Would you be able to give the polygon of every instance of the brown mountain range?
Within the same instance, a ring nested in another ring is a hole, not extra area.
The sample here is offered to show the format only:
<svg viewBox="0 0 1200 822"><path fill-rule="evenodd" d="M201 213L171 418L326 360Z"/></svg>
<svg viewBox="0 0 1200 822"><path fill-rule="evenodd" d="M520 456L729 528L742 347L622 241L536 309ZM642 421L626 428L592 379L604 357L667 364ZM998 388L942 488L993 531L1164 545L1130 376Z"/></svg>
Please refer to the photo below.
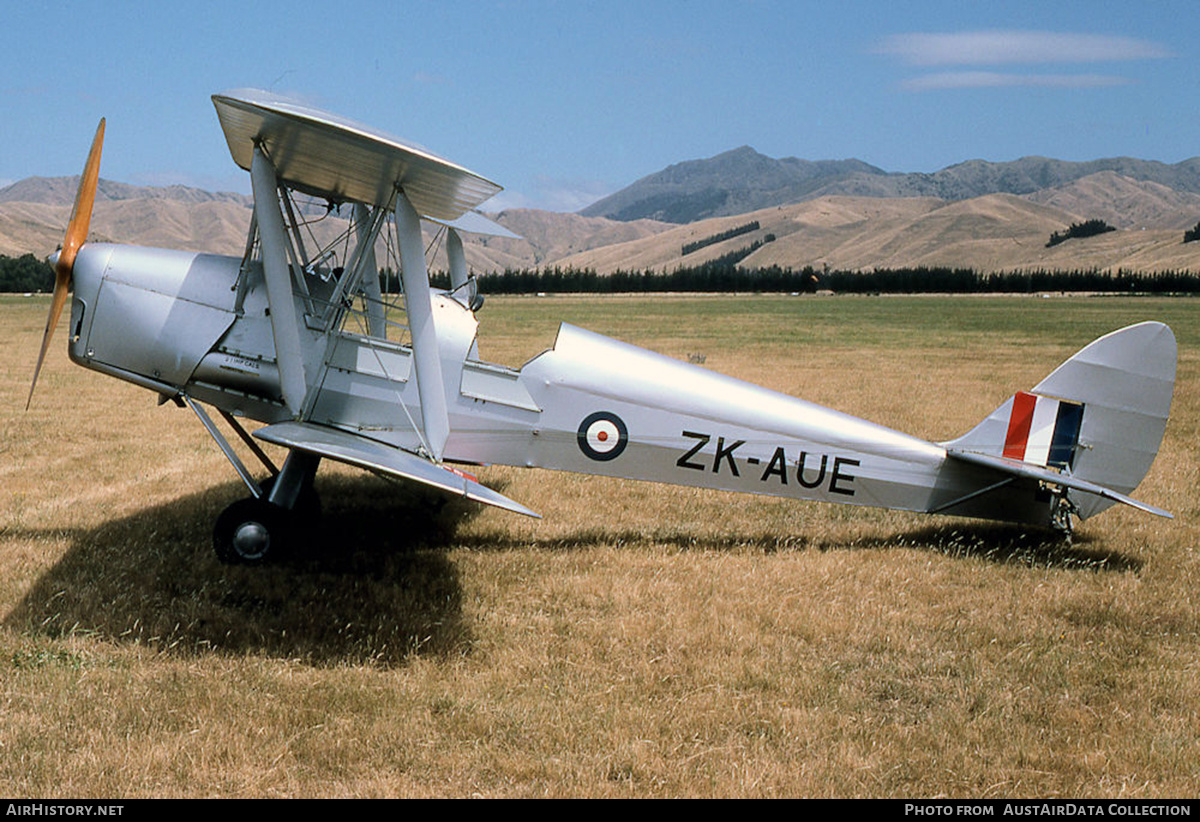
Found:
<svg viewBox="0 0 1200 822"><path fill-rule="evenodd" d="M1182 231L1200 222L1200 195L1104 170L1057 186L1022 195L994 194L957 200L922 197L828 196L680 225L644 219L628 221L516 208L491 216L524 239L470 238L465 247L471 268L485 271L549 265L592 267L603 273L618 269L667 269L699 263L774 237L743 261L742 265L860 269L936 265L971 267L983 270L1114 268L1137 270L1200 269L1200 243L1182 244ZM92 238L240 255L250 214L250 199L238 194L214 194L184 187L142 188L103 181L92 224ZM30 178L0 190L0 255L48 255L60 241L76 183L69 178ZM1102 219L1121 230L1045 248L1050 233L1093 217ZM760 228L684 255L683 245L755 220ZM347 223L335 212L313 226L316 240L335 238ZM437 254L432 266L444 267L444 259Z"/></svg>

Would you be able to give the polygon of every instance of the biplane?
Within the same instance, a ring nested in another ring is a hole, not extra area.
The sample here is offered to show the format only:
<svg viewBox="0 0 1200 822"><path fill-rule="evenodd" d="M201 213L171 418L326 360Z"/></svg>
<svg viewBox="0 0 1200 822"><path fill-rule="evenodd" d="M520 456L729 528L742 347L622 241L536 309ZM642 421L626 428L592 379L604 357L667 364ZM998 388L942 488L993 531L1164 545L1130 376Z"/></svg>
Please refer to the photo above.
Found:
<svg viewBox="0 0 1200 822"><path fill-rule="evenodd" d="M931 442L563 323L553 346L518 369L480 361L476 339L480 294L466 264L462 234L515 236L477 211L501 186L465 168L377 130L263 91L240 90L211 97L234 162L250 174L254 205L241 257L86 241L98 178L104 121L98 126L61 251L53 259L56 282L33 384L72 286L68 354L75 363L147 389L196 415L250 492L216 517L213 540L221 561L254 564L281 556L296 536L295 522L318 507L312 482L322 460L339 461L425 488L534 517L536 512L479 482L467 468L492 464L534 467L751 493L1034 524L1070 534L1073 517L1088 518L1119 502L1164 517L1168 512L1129 497L1151 466L1164 435L1174 386L1177 344L1169 327L1147 321L1103 336L1082 349L1029 391L1019 391L958 440ZM349 212L342 235L320 248L306 232L304 199ZM444 233L450 288L431 287L421 223ZM267 472L259 480L206 409L214 409ZM400 293L381 287L378 248L398 255ZM283 447L288 455L277 468L258 441Z"/></svg>

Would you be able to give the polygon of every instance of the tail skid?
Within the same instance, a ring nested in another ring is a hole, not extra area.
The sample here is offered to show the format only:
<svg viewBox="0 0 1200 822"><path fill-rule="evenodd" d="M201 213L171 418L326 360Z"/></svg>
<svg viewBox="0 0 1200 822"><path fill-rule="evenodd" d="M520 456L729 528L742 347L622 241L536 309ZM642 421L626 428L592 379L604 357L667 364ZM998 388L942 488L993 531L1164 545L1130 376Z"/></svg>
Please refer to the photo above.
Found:
<svg viewBox="0 0 1200 822"><path fill-rule="evenodd" d="M1014 395L965 436L944 444L950 459L985 466L1016 478L1034 479L1051 489L1056 498L1052 511L1053 524L1068 529L1070 512L1084 520L1120 502L1157 515L1171 517L1166 511L1128 497L1148 472L1162 441L1172 399L1176 367L1176 341L1170 328L1159 322L1143 322L1100 337L1069 359L1031 390ZM995 511L997 518L1005 518L1002 511Z"/></svg>

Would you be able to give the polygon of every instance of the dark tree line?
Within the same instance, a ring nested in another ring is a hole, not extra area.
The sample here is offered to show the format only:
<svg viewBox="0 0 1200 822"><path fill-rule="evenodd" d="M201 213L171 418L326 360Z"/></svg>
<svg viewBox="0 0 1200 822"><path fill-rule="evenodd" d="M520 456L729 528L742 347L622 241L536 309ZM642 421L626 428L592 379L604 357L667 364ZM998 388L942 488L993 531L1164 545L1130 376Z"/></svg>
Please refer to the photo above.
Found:
<svg viewBox="0 0 1200 822"><path fill-rule="evenodd" d="M32 254L27 254L14 258L0 255L0 292L49 292L53 290L54 274L52 266L44 260L40 260Z"/></svg>
<svg viewBox="0 0 1200 822"><path fill-rule="evenodd" d="M1065 232L1052 232L1046 246L1048 248L1072 238L1081 238L1093 236L1109 232L1116 231L1116 228L1099 219L1092 219L1079 223L1072 223Z"/></svg>
<svg viewBox="0 0 1200 822"><path fill-rule="evenodd" d="M724 292L813 293L819 290L851 294L986 293L1088 292L1127 293L1200 293L1200 274L1186 271L1132 272L1122 270L1112 273L1099 270L982 272L967 268L921 267L856 271L820 270L808 265L799 270L786 267L743 268L736 263L754 249L750 246L708 263L661 272L653 270L618 270L605 276L592 269L553 266L548 268L514 269L475 275L483 294L640 293L719 293ZM400 281L390 270L380 273L386 290L397 293ZM435 272L430 276L435 288L449 288L449 276L443 272Z"/></svg>
<svg viewBox="0 0 1200 822"><path fill-rule="evenodd" d="M559 268L514 270L477 276L481 291L486 294L573 293L659 293L663 292L712 293L741 291L788 292L815 291L818 285L812 268L797 271L777 266L757 269L745 269L734 265L709 263L693 267L679 268L669 272L619 270L607 275L600 275L590 269Z"/></svg>
<svg viewBox="0 0 1200 822"><path fill-rule="evenodd" d="M742 268L739 263L763 243L759 241L704 264L677 268L668 272L649 270L620 270L604 276L592 269L553 266L548 268L514 269L475 276L483 294L583 293L710 293L731 292L810 293L820 290L860 294L1094 292L1141 293L1200 293L1200 274L1187 271L1131 272L1122 270L1112 273L1096 270L1054 271L979 272L969 268L923 267L855 271L821 270L808 266L798 270L787 267ZM53 289L54 273L50 265L28 253L18 258L0 257L0 292L49 292ZM389 268L380 271L381 282L388 294L400 291L399 278ZM430 276L435 288L449 288L449 276L443 272L435 272Z"/></svg>
<svg viewBox="0 0 1200 822"><path fill-rule="evenodd" d="M818 290L860 294L980 293L1091 292L1146 293L1200 293L1200 274L1183 271L1109 273L1097 270L1057 271L979 272L972 269L943 267L920 267L859 272L830 270L824 271L808 266L798 270L776 266L750 269L714 261L701 266L681 267L669 272L620 270L605 276L592 270L568 268L524 269L477 275L480 290L486 294L585 293L705 293L728 292L812 293Z"/></svg>
<svg viewBox="0 0 1200 822"><path fill-rule="evenodd" d="M758 230L761 226L757 220L738 226L716 234L685 244L681 248L681 256L685 256L710 245L748 233Z"/></svg>
<svg viewBox="0 0 1200 822"><path fill-rule="evenodd" d="M834 271L822 276L820 288L840 293L1006 293L1011 294L1044 292L1169 293L1200 293L1200 274L1185 271L1131 272L1122 270L1112 273L1096 270L1053 271L1041 270L1005 272L978 272L972 269L929 267L906 269L882 269L870 272L848 272Z"/></svg>

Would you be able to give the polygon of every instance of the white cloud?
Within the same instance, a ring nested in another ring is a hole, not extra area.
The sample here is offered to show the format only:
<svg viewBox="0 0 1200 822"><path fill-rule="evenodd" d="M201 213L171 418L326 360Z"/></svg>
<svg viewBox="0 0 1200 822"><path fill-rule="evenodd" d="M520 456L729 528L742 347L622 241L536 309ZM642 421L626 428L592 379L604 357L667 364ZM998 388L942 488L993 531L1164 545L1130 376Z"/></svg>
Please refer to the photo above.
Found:
<svg viewBox="0 0 1200 822"><path fill-rule="evenodd" d="M948 33L904 33L886 37L875 52L894 56L905 65L928 68L957 66L976 67L1031 65L1069 65L1167 58L1173 55L1167 48L1151 41L1129 37L1075 33L1021 30L988 30ZM1035 87L1068 89L1108 87L1128 84L1128 78L1108 74L1032 73L966 70L930 73L904 80L900 83L901 90L917 92L933 90L1014 87Z"/></svg>
<svg viewBox="0 0 1200 822"><path fill-rule="evenodd" d="M1129 84L1129 80L1120 76L1092 74L1031 74L1027 75L977 71L962 72L948 72L929 74L903 81L900 88L909 91L921 91L947 89L1018 87L1080 88L1094 88Z"/></svg>
<svg viewBox="0 0 1200 822"><path fill-rule="evenodd" d="M893 35L885 39L878 52L896 56L907 65L924 66L1022 64L1046 63L1081 63L1157 59L1171 56L1171 52L1162 45L1149 41L1130 37L1058 32L1014 30L991 30L953 33L908 33Z"/></svg>

